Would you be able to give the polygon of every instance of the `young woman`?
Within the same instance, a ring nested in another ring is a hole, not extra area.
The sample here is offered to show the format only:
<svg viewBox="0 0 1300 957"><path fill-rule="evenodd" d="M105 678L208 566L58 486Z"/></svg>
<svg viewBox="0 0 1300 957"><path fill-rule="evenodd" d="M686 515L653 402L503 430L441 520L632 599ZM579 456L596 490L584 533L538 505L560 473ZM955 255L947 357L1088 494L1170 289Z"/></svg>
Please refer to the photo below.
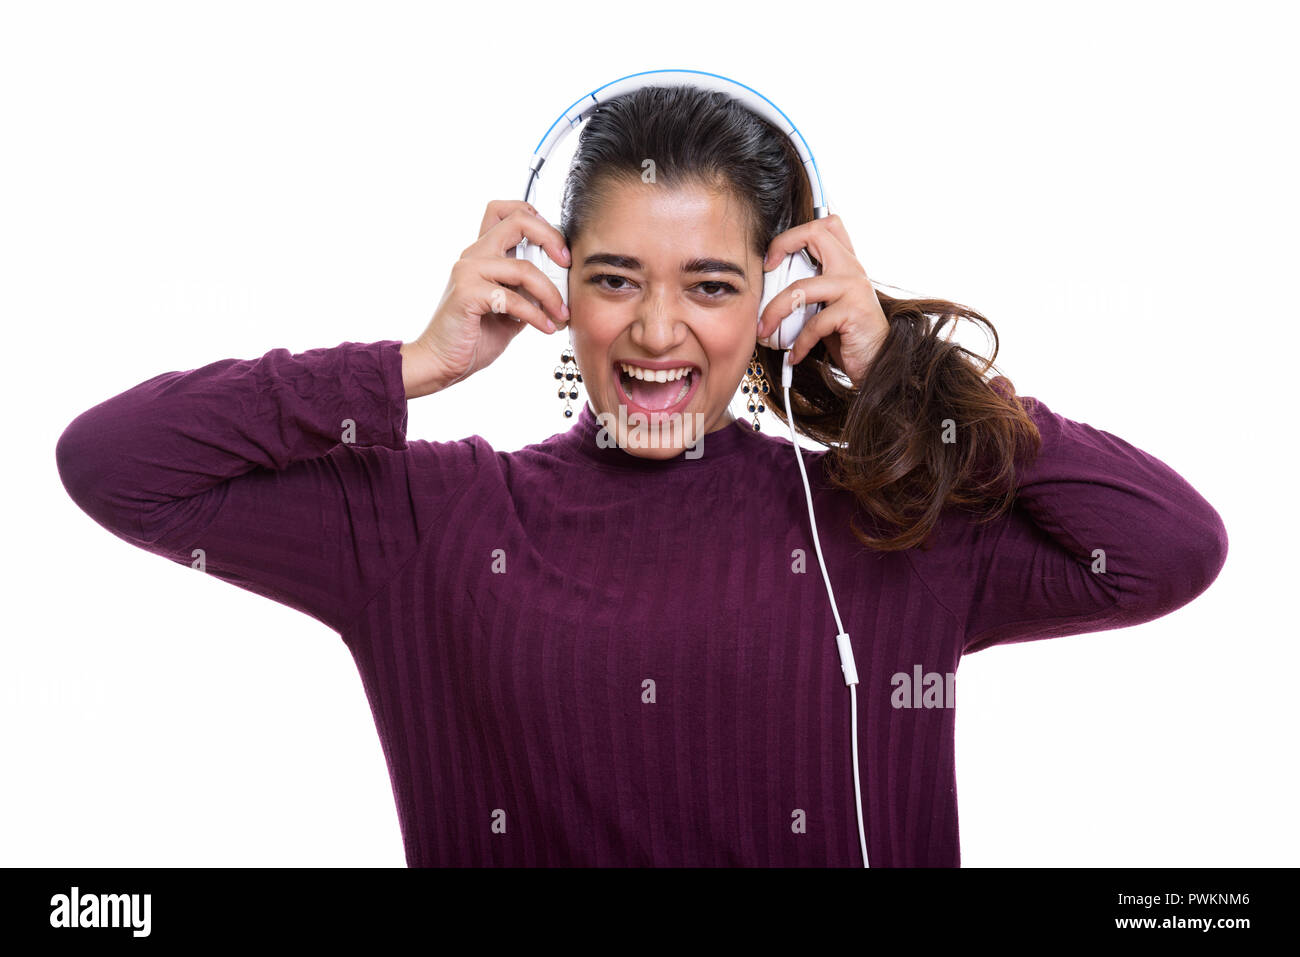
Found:
<svg viewBox="0 0 1300 957"><path fill-rule="evenodd" d="M67 491L92 518L129 542L300 610L337 632L355 657L384 747L409 865L860 865L848 698L791 442L762 434L727 411L742 382L785 420L778 353L756 345L802 296L823 304L793 346L795 425L830 449L806 456L823 557L857 662L864 822L871 865L958 865L953 680L961 656L993 645L1131 626L1177 610L1209 586L1226 558L1226 533L1217 512L1171 468L1132 445L1025 398L949 338L958 318L988 324L977 312L944 300L898 300L874 289L839 216L813 221L809 183L787 138L726 94L674 87L642 89L607 102L586 123L568 176L559 231L523 202L490 202L477 240L464 251L429 326L417 337L226 361L155 377L81 414L60 437L57 462ZM569 429L514 453L497 452L478 435L447 443L406 440L407 401L446 389L489 366L525 326L569 330L575 362L559 366L565 406L581 380L589 397ZM758 315L765 270L805 246L823 271L790 287ZM526 236L569 272L569 308L536 265L506 255ZM680 413L681 434L635 442L632 412Z"/></svg>

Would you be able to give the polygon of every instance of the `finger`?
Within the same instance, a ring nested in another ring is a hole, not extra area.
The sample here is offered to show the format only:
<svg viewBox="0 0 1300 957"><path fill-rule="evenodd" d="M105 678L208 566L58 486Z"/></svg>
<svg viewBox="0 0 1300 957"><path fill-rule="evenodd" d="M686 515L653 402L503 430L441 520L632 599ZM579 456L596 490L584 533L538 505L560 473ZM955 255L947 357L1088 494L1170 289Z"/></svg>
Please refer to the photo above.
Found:
<svg viewBox="0 0 1300 957"><path fill-rule="evenodd" d="M771 300L760 315L758 335L763 338L773 333L779 323L795 310L797 298L801 297L804 305L815 303L832 303L845 293L844 276L818 275L793 282Z"/></svg>
<svg viewBox="0 0 1300 957"><path fill-rule="evenodd" d="M853 264L852 271L861 273L862 269L852 253L826 225L826 220L817 220L791 228L775 237L770 245L763 267L766 272L776 267L784 256L795 253L804 248L817 260L824 272L839 271L848 264Z"/></svg>
<svg viewBox="0 0 1300 957"><path fill-rule="evenodd" d="M842 218L837 214L832 214L822 220L826 225L826 227L841 243L850 253L856 256L853 246L843 222Z"/></svg>
<svg viewBox="0 0 1300 957"><path fill-rule="evenodd" d="M505 255L525 238L545 249L550 258L560 266L567 268L571 265L571 257L568 253L565 237L555 226L521 206L490 228L465 253L472 251L497 258Z"/></svg>
<svg viewBox="0 0 1300 957"><path fill-rule="evenodd" d="M469 309L481 316L494 315L510 318L521 324L526 323L549 335L557 330L553 322L536 303L520 292L492 282L484 282L473 287L467 294L466 302Z"/></svg>
<svg viewBox="0 0 1300 957"><path fill-rule="evenodd" d="M505 287L523 287L552 317L557 327L563 327L569 319L564 315L563 299L558 288L536 265L528 261L502 257L490 257L475 261L475 269L480 276Z"/></svg>
<svg viewBox="0 0 1300 957"><path fill-rule="evenodd" d="M507 311L503 314L509 316L519 322L526 322L543 332L549 335L558 331L558 327L537 304L519 291L504 288L500 286L494 286L494 289L505 293L505 307Z"/></svg>
<svg viewBox="0 0 1300 957"><path fill-rule="evenodd" d="M492 200L487 205L478 234L480 238L491 228L514 212L521 209L537 216L541 215L533 205L520 200Z"/></svg>
<svg viewBox="0 0 1300 957"><path fill-rule="evenodd" d="M853 313L844 302L836 302L813 315L805 324L789 350L790 364L794 365L802 361L818 342L844 327Z"/></svg>

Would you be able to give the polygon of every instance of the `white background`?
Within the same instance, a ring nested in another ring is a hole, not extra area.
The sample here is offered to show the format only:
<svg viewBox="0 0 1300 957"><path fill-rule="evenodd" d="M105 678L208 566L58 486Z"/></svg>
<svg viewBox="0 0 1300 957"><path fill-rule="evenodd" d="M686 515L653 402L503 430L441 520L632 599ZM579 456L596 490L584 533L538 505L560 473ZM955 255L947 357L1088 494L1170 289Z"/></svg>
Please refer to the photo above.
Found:
<svg viewBox="0 0 1300 957"><path fill-rule="evenodd" d="M0 864L50 866L405 865L387 770L356 669L339 637L305 615L131 547L95 525L65 494L55 469L55 440L79 412L156 374L232 357L419 335L491 198L519 198L530 151L557 113L588 90L630 72L674 67L716 71L760 89L801 126L868 273L888 293L946 297L980 309L1001 333L1000 370L1055 411L1114 433L1172 465L1221 512L1231 549L1220 579L1191 605L1143 627L991 649L962 662L957 759L963 865L1296 865L1295 673L1294 363L1296 224L1293 24L1282 3L806 4L807 24L789 3L675 4L6 3L0 28L4 388L5 616L0 679ZM550 373L564 339L526 330L492 369L410 407L409 437L446 440L477 433L510 450L566 429Z"/></svg>

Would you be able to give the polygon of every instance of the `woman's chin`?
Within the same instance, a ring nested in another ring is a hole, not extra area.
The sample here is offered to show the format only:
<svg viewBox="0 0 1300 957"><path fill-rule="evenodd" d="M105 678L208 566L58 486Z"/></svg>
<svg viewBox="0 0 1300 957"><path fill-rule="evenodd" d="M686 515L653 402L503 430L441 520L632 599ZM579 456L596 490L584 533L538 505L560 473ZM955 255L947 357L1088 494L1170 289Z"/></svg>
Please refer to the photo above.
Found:
<svg viewBox="0 0 1300 957"><path fill-rule="evenodd" d="M597 419L613 438L619 447L632 454L649 459L666 459L674 457L693 447L706 431L708 416L693 409L699 396L692 394L688 401L670 411L649 410L627 401L616 401L611 409L596 410Z"/></svg>

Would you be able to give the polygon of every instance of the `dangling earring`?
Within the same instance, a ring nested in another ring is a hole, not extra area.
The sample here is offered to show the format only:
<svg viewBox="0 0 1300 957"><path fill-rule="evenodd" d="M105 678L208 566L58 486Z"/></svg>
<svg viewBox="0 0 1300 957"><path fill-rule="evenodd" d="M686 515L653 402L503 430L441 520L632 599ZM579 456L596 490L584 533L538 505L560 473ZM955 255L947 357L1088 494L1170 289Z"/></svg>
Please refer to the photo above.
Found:
<svg viewBox="0 0 1300 957"><path fill-rule="evenodd" d="M569 401L578 399L577 383L583 383L583 378L577 367L576 361L571 347L566 347L561 354L561 364L554 369L554 378L561 381L560 387L557 393L558 397L566 401L563 413L566 418L570 418L575 414ZM567 368L568 364L572 364L572 368Z"/></svg>
<svg viewBox="0 0 1300 957"><path fill-rule="evenodd" d="M747 411L754 415L752 426L753 431L760 431L758 413L765 411L764 397L769 393L769 384L755 346L755 351L750 361L742 387L742 393L750 396L747 402Z"/></svg>

